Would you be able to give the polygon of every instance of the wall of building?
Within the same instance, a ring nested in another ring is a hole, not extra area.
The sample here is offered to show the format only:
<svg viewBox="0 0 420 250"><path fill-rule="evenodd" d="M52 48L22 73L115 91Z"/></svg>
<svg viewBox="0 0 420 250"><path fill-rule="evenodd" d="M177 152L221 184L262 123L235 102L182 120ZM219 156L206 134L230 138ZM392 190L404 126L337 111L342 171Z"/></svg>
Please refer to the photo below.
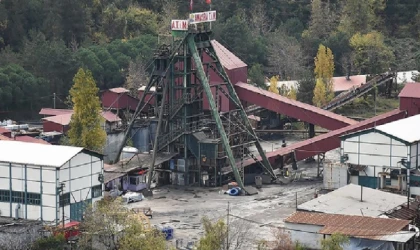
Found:
<svg viewBox="0 0 420 250"><path fill-rule="evenodd" d="M413 169L414 169L420 166L419 162L420 156L420 146L418 142L413 144L410 147L410 157L411 155L410 162L410 168Z"/></svg>
<svg viewBox="0 0 420 250"><path fill-rule="evenodd" d="M420 114L420 99L416 98L402 97L400 97L400 109L402 110L406 110L408 116L413 116L419 114Z"/></svg>
<svg viewBox="0 0 420 250"><path fill-rule="evenodd" d="M297 241L304 246L309 249L320 249L321 247L321 242L323 238L323 234L318 234L318 231L322 229L322 226L311 225L301 224L287 223L286 221L285 226L286 230L289 231L292 242L297 242Z"/></svg>
<svg viewBox="0 0 420 250"><path fill-rule="evenodd" d="M341 142L341 155L348 155L348 159L346 163L357 165L391 167L400 167L400 163L397 163L403 158L409 158L409 148L403 143L392 138L379 133L371 132L370 133L362 134L347 138Z"/></svg>
<svg viewBox="0 0 420 250"><path fill-rule="evenodd" d="M124 133L123 131L119 131L119 132L108 133L107 136L107 138L104 150L104 162L108 164L109 163L115 159L118 149L119 146L122 142L124 137Z"/></svg>
<svg viewBox="0 0 420 250"><path fill-rule="evenodd" d="M58 171L54 168L4 163L0 163L0 208L1 216L12 217L17 217L32 220L40 220L46 222L51 222L61 219L61 215L56 210L60 197L56 195L56 187L58 187L60 182L65 182L65 191L71 191L71 198L70 203L81 201L91 197L91 187L101 185L98 179L99 174L103 174L103 162L98 158L85 153L80 153L67 163ZM70 207L68 206L65 216L68 223L70 216ZM16 208L20 203L20 208L16 215ZM26 194L27 202L23 202ZM12 194L12 198L10 201L10 194Z"/></svg>
<svg viewBox="0 0 420 250"><path fill-rule="evenodd" d="M133 97L128 95L128 93L116 93L109 91L104 91L102 94L102 103L103 107L117 109L129 109L133 111L136 109L138 103L137 99Z"/></svg>
<svg viewBox="0 0 420 250"><path fill-rule="evenodd" d="M66 133L68 130L68 126L63 126L59 124L48 121L43 121L43 131L46 132L52 132L56 131L57 132Z"/></svg>
<svg viewBox="0 0 420 250"><path fill-rule="evenodd" d="M103 190L103 186L98 177L103 174L103 161L98 157L82 152L77 155L58 170L58 186L63 182L65 185L63 194L69 193L69 204L64 207L65 222L70 222L70 219L75 220L72 210L76 203L90 202L94 203L98 199L102 198L102 191L100 196L97 196L98 193L93 191L94 186ZM61 221L62 215L62 209L61 206L57 215L57 219Z"/></svg>

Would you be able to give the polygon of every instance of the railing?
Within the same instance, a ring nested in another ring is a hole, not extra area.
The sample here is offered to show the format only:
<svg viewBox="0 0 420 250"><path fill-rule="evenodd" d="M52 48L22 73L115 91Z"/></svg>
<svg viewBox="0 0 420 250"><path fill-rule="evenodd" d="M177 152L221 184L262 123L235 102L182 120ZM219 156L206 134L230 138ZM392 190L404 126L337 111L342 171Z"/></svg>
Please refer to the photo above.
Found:
<svg viewBox="0 0 420 250"><path fill-rule="evenodd" d="M325 110L331 111L345 104L346 104L356 98L363 95L368 92L376 86L379 86L385 83L392 78L395 77L395 73L388 73L388 72L375 77L371 80L357 88L354 88L339 95L335 98L329 103L323 107L321 108Z"/></svg>
<svg viewBox="0 0 420 250"><path fill-rule="evenodd" d="M203 123L200 121L195 121L197 122L193 122L185 124L185 127L182 127L182 125L177 126L170 131L169 133L162 135L159 136L158 141L158 151L162 149L183 135L189 133L195 132L199 130L199 129L203 127Z"/></svg>

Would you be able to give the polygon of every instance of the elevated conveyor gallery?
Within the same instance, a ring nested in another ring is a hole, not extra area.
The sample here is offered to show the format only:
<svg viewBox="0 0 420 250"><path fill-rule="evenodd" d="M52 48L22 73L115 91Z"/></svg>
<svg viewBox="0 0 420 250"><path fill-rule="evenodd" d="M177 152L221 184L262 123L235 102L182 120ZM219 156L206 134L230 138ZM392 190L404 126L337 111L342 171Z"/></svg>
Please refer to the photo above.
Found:
<svg viewBox="0 0 420 250"><path fill-rule="evenodd" d="M295 161L299 161L334 149L340 147L340 136L349 133L365 129L370 128L376 125L380 125L401 119L406 117L406 111L394 110L383 114L343 128L335 130L330 132L304 141L298 142L287 147L271 152L266 153L267 157L272 164L280 163L278 161L294 158ZM256 163L254 159L249 159L243 162L243 167ZM256 160L260 160L259 156Z"/></svg>
<svg viewBox="0 0 420 250"><path fill-rule="evenodd" d="M358 122L349 118L310 105L286 98L282 96L245 83L236 83L235 88L236 92L240 100L252 104L262 107L268 110L304 121L330 130L334 130L349 126L350 125L357 124Z"/></svg>

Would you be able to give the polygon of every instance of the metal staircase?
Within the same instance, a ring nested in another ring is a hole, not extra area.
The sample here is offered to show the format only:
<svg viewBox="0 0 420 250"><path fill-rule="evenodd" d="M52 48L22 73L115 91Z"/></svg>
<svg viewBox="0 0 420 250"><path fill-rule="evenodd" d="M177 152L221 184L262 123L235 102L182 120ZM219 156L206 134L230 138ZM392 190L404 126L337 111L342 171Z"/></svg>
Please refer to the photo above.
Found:
<svg viewBox="0 0 420 250"><path fill-rule="evenodd" d="M185 124L185 127L181 126L173 128L170 132L162 135L159 135L157 145L158 151L162 150L162 149L182 136L182 135L191 133L199 131L201 129L203 125L201 121L196 121L198 122L193 122Z"/></svg>
<svg viewBox="0 0 420 250"><path fill-rule="evenodd" d="M329 103L323 107L321 108L325 110L331 111L340 107L352 101L356 98L361 96L367 93L374 88L378 86L380 86L391 80L391 79L395 77L395 73L390 73L386 72L388 73L381 74L375 77L371 80L366 83L367 84L362 84L360 87L354 88L340 94L336 97Z"/></svg>

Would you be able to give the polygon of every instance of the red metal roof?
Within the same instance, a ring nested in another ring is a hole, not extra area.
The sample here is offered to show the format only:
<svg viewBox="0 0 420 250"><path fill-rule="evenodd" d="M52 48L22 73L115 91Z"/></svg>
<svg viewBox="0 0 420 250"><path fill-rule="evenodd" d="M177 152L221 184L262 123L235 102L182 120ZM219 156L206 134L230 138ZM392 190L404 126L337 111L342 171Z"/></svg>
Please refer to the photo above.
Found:
<svg viewBox="0 0 420 250"><path fill-rule="evenodd" d="M72 112L64 114L53 116L43 118L43 120L44 120L59 124L63 126L66 126L70 124L71 118L71 117L73 113L73 110L71 110ZM101 116L108 122L114 122L121 121L121 120L118 116L113 113L109 111L102 111Z"/></svg>
<svg viewBox="0 0 420 250"><path fill-rule="evenodd" d="M102 114L102 116L106 121L111 122L117 122L122 120L115 114L110 111L103 111Z"/></svg>
<svg viewBox="0 0 420 250"><path fill-rule="evenodd" d="M58 115L69 114L73 113L73 110L69 109L58 109L46 108L42 108L40 112L38 113L41 115L55 116Z"/></svg>
<svg viewBox="0 0 420 250"><path fill-rule="evenodd" d="M122 87L117 87L119 88L115 88L109 89L110 92L117 93L117 94L122 93L127 93L130 91L128 90L127 89Z"/></svg>
<svg viewBox="0 0 420 250"><path fill-rule="evenodd" d="M240 59L225 47L215 40L212 40L211 43L220 61L220 62L225 69L230 70L240 68L247 67L247 64L246 64Z"/></svg>
<svg viewBox="0 0 420 250"><path fill-rule="evenodd" d="M43 118L43 120L44 120L58 124L63 125L61 126L66 126L70 124L72 113L68 114L64 114L53 116Z"/></svg>
<svg viewBox="0 0 420 250"><path fill-rule="evenodd" d="M416 98L420 98L420 83L407 83L401 91L399 95L400 99L401 97Z"/></svg>
<svg viewBox="0 0 420 250"><path fill-rule="evenodd" d="M36 143L48 145L52 145L51 144L41 139L34 138L29 136L16 136L14 139L14 140L24 142L32 143Z"/></svg>
<svg viewBox="0 0 420 250"><path fill-rule="evenodd" d="M366 83L367 76L365 75L353 75L355 76L350 76L350 80L347 80L346 76L338 77L333 77L333 84L334 92L339 92L346 91L352 88L353 87L357 87L361 85L362 84Z"/></svg>
<svg viewBox="0 0 420 250"><path fill-rule="evenodd" d="M302 212L298 211L285 219L285 222L290 223L323 226L319 233L326 234L341 233L345 235L352 236L359 238L374 239L380 239L387 235L391 235L400 231L407 227L410 222L409 220L405 220L382 218L367 217L350 215L330 214L320 213Z"/></svg>
<svg viewBox="0 0 420 250"><path fill-rule="evenodd" d="M397 110L391 111L346 127L323 134L310 139L292 144L289 146L270 152L265 153L272 163L277 158L283 156L287 156L293 152L297 161L299 161L334 149L340 147L341 141L339 137L342 135L369 128L373 127L375 124L380 125L401 119L405 117L405 111ZM242 166L248 166L255 163L254 159L249 159L243 162ZM261 157L259 156L256 158L261 162ZM241 166L240 162L236 165Z"/></svg>
<svg viewBox="0 0 420 250"><path fill-rule="evenodd" d="M0 127L0 134L8 133L12 132L11 131L3 127Z"/></svg>
<svg viewBox="0 0 420 250"><path fill-rule="evenodd" d="M235 89L239 97L239 99L275 112L282 114L313 124L317 125L330 130L338 129L350 125L355 124L358 122L351 119L320 108L287 98L285 97L257 87L244 83L236 83Z"/></svg>

